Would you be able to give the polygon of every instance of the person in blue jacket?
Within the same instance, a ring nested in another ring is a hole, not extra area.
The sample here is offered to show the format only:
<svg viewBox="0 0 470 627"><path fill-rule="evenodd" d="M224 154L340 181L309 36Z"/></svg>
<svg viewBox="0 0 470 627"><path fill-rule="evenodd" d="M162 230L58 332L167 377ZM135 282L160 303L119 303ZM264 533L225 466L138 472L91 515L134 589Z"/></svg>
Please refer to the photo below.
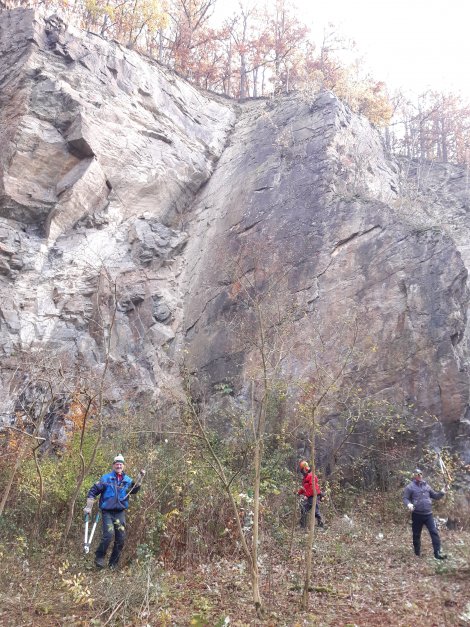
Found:
<svg viewBox="0 0 470 627"><path fill-rule="evenodd" d="M126 523L125 512L128 508L130 494L136 494L140 489L140 481L136 482L124 473L124 457L120 454L114 458L111 472L102 476L91 488L87 495L87 503L84 509L85 514L91 514L95 498L100 495L99 507L102 514L103 536L95 554L95 565L99 568L104 568L106 552L114 537L114 543L108 566L112 568L117 566L125 541L125 527ZM145 470L140 470L140 480L145 474Z"/></svg>

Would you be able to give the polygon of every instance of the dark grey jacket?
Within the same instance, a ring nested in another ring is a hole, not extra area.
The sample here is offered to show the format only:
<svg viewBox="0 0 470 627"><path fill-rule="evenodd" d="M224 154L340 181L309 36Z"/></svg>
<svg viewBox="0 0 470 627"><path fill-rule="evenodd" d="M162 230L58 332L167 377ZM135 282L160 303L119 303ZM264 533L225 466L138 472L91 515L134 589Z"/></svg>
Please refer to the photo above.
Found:
<svg viewBox="0 0 470 627"><path fill-rule="evenodd" d="M442 498L445 493L442 491L436 492L424 481L416 481L414 478L405 488L403 496L403 503L407 506L410 502L415 506L414 512L422 514L428 514L432 513L432 503L431 499L438 500Z"/></svg>

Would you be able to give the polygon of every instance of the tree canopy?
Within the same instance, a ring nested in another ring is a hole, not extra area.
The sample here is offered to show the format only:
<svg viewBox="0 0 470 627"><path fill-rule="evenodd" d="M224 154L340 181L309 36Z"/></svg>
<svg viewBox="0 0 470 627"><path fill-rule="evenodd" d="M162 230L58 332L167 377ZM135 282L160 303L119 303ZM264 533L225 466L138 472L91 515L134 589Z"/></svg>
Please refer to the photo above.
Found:
<svg viewBox="0 0 470 627"><path fill-rule="evenodd" d="M413 158L470 163L470 105L454 94L429 91L412 99L399 94L391 95L385 83L370 75L355 49L355 45L330 25L325 31L321 42L314 41L293 0L239 0L230 11L221 10L221 0L85 0L78 2L66 0L29 0L28 5L60 11L64 18L85 29L152 56L197 86L240 100L298 91L313 95L322 89L329 89L349 105L353 111L366 116L372 124L385 129L386 142L391 151ZM17 0L1 0L0 8L11 8L18 5Z"/></svg>

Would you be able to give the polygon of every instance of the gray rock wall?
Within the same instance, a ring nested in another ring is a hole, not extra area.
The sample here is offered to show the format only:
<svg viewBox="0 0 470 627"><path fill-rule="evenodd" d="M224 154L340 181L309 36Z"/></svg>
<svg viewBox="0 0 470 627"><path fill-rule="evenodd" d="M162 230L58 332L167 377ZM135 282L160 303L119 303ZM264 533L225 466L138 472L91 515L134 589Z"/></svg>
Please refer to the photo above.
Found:
<svg viewBox="0 0 470 627"><path fill-rule="evenodd" d="M468 385L466 337L468 297L466 266L461 244L435 220L431 220L417 201L405 207L400 192L404 172L384 154L379 135L363 120L352 115L331 94L323 94L312 103L296 98L281 99L278 103L262 102L247 104L215 173L195 204L193 224L186 254L191 260L186 276L188 294L185 316L193 370L205 372L213 386L227 379L228 373L239 374L239 391L243 394L243 373L248 367L246 356L252 357L253 350L240 356L237 330L229 325L244 300L235 283L256 266L288 279L280 296L285 311L294 300L297 307L290 326L296 341L290 354L290 370L298 377L315 376L315 367L306 350L321 325L321 332L331 338L342 321L359 317L356 378L363 390L398 404L408 403L437 416L444 423L456 423L465 417L468 404ZM340 363L341 353L330 354L330 364ZM449 214L459 211L454 201L446 205ZM234 268L233 258L241 259Z"/></svg>
<svg viewBox="0 0 470 627"><path fill-rule="evenodd" d="M181 252L187 241L184 214L201 186L209 179L236 117L232 105L203 95L184 81L137 54L94 35L70 31L58 18L42 19L28 9L0 13L0 350L14 372L16 357L53 345L57 354L67 352L69 363L80 361L99 374L106 354L106 330L112 318L114 288L117 302L110 357L114 378L107 388L107 397L129 403L143 394L147 401L158 396L160 383L165 377L161 363L169 364L165 351L178 329L182 303L177 280L181 263ZM4 400L9 400L10 372L3 370Z"/></svg>
<svg viewBox="0 0 470 627"><path fill-rule="evenodd" d="M160 398L163 381L178 381L177 364L184 348L188 367L199 374L209 392L228 381L236 396L244 398L253 351L240 341L240 321L243 310L239 279L254 278L262 294L273 277L280 277L275 302L290 315L289 352L283 366L286 379L307 376L313 372L308 348L319 327L332 339L345 320L360 319L355 375L364 392L433 413L456 434L465 432L468 406L467 269L470 259L467 234L469 198L468 174L456 167L428 164L425 178L415 165L392 160L385 154L378 132L327 92L311 100L299 94L237 105L199 91L152 61L97 36L68 29L58 18L41 19L29 10L0 12L0 347L5 365L1 382L6 416L14 403L10 377L21 352L40 352L46 345L99 373L107 352L104 329L112 318L115 292L115 321L110 343L110 381L106 391L108 399L147 406ZM333 350L325 358L332 365L342 357Z"/></svg>

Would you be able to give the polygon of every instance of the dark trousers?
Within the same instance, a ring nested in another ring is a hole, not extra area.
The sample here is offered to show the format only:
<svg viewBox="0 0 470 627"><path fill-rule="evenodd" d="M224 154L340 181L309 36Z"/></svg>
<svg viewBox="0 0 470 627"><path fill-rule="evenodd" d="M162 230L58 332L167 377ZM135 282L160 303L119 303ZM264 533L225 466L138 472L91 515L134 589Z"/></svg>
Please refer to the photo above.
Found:
<svg viewBox="0 0 470 627"><path fill-rule="evenodd" d="M434 552L435 555L440 552L440 538L435 525L434 519L432 514L422 514L414 512L412 514L412 524L413 544L414 550L416 555L420 555L421 545L421 534L423 526L426 526L429 532L431 539Z"/></svg>
<svg viewBox="0 0 470 627"><path fill-rule="evenodd" d="M307 524L307 518L308 512L310 512L313 506L313 496L306 499L302 499L300 507L301 512L300 525L303 528L305 528ZM319 500L317 495L315 511L315 517L317 520L317 524L322 525L322 520L319 508Z"/></svg>
<svg viewBox="0 0 470 627"><path fill-rule="evenodd" d="M107 510L102 510L102 530L103 532L102 539L95 553L96 558L104 558L111 542L114 538L114 543L108 566L116 566L119 560L121 552L125 542L125 511Z"/></svg>

